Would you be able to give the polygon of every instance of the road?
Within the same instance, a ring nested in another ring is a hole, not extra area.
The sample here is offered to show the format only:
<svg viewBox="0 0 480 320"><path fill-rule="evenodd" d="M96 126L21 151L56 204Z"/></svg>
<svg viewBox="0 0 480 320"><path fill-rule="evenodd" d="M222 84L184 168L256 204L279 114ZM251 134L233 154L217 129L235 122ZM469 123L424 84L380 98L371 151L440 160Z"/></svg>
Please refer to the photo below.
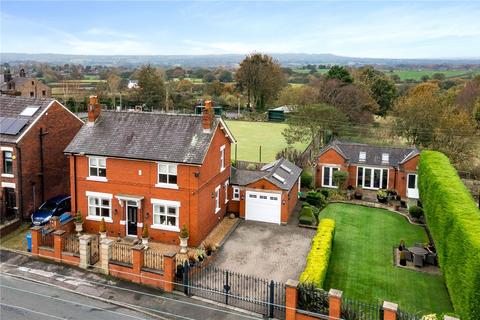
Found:
<svg viewBox="0 0 480 320"><path fill-rule="evenodd" d="M32 281L15 278L8 276L0 275L0 318L7 320L37 320L58 319L85 320L89 319L102 320L107 320L111 319L120 320L149 319L157 319L138 312L69 292L47 285L38 284Z"/></svg>

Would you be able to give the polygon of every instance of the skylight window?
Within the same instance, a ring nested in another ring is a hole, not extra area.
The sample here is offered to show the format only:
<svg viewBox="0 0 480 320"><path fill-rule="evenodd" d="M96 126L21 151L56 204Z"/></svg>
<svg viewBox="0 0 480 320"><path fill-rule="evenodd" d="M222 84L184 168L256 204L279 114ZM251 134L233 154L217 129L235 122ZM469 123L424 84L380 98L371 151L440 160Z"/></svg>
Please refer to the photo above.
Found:
<svg viewBox="0 0 480 320"><path fill-rule="evenodd" d="M382 153L382 163L389 163L389 154L387 153Z"/></svg>
<svg viewBox="0 0 480 320"><path fill-rule="evenodd" d="M37 106L28 106L19 114L22 116L31 116L40 108Z"/></svg>
<svg viewBox="0 0 480 320"><path fill-rule="evenodd" d="M284 170L289 173L291 173L292 170L284 165L282 164L280 167Z"/></svg>
<svg viewBox="0 0 480 320"><path fill-rule="evenodd" d="M274 173L273 176L273 177L282 183L285 183L285 179L278 175L279 174Z"/></svg>
<svg viewBox="0 0 480 320"><path fill-rule="evenodd" d="M360 151L359 154L359 162L365 162L366 160L366 152L362 151Z"/></svg>

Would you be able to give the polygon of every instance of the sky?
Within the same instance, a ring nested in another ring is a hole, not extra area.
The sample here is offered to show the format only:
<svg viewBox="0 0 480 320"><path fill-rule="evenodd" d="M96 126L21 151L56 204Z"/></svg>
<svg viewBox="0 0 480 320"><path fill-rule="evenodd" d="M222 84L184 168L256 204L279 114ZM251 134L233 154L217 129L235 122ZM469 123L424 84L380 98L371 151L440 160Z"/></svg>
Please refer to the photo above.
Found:
<svg viewBox="0 0 480 320"><path fill-rule="evenodd" d="M340 1L225 1L221 2L207 1L56 1L44 2L12 1L0 0L0 52L124 55L141 55L184 54L190 55L262 52L267 53L326 53L355 57L390 58L480 58L480 0L462 1Z"/></svg>

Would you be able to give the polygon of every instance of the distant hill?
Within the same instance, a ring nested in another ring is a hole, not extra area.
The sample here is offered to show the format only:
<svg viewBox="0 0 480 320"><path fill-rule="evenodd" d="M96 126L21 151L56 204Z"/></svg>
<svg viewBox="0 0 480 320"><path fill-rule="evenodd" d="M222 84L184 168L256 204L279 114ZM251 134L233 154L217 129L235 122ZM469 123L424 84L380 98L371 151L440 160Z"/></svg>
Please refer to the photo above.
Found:
<svg viewBox="0 0 480 320"><path fill-rule="evenodd" d="M12 64L30 62L37 62L55 64L62 64L69 63L89 65L133 66L149 63L154 65L167 66L178 65L188 67L205 67L234 66L240 63L246 55L240 54L196 55L85 55L55 54L43 53L37 54L15 53L0 53L0 61L3 63L7 62ZM368 64L388 66L409 65L434 65L444 64L452 66L471 65L480 65L480 58L466 59L391 59L347 57L330 54L281 53L283 54L270 54L275 58L284 66L296 66L310 64L330 64L353 65L363 65Z"/></svg>

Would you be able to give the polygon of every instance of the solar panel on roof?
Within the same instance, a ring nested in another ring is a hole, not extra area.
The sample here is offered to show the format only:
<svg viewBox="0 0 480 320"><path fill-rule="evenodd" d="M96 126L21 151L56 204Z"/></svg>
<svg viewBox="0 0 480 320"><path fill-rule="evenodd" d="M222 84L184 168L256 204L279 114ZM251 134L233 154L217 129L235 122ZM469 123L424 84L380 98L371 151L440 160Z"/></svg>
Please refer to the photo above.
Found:
<svg viewBox="0 0 480 320"><path fill-rule="evenodd" d="M28 119L9 118L5 117L0 117L0 133L3 134L11 135L15 135L20 132L23 128L28 122Z"/></svg>

